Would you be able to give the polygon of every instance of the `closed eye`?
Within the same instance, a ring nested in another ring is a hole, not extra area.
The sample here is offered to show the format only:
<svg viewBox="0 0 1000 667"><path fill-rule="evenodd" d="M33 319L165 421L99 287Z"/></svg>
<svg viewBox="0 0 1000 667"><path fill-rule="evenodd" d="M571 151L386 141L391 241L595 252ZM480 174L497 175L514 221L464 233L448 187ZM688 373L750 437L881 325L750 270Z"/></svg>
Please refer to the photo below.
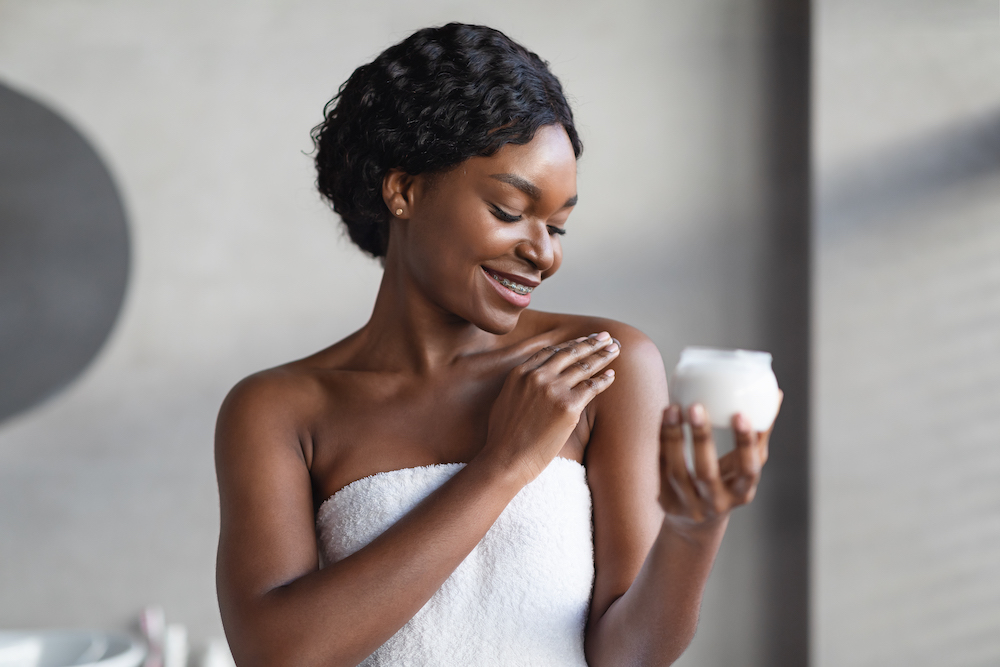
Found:
<svg viewBox="0 0 1000 667"><path fill-rule="evenodd" d="M549 225L547 228L550 234L565 235L566 231L565 229Z"/></svg>
<svg viewBox="0 0 1000 667"><path fill-rule="evenodd" d="M513 215L499 208L498 206L491 204L491 211L495 217L505 222L516 222L522 219L522 215Z"/></svg>

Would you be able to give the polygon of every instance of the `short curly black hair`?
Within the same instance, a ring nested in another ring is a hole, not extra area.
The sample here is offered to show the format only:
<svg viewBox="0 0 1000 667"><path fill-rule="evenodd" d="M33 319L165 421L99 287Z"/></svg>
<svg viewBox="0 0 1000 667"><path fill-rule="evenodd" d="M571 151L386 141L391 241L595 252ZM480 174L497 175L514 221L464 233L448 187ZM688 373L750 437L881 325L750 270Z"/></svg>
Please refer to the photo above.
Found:
<svg viewBox="0 0 1000 667"><path fill-rule="evenodd" d="M324 109L325 121L312 130L319 190L343 220L352 241L373 257L385 257L388 241L389 215L382 197L382 182L389 169L398 168L412 175L445 170L473 156L489 156L508 143L527 144L542 125L562 124L578 158L584 149L574 125L572 112L557 78L551 73L546 62L499 31L485 26L451 23L443 26L422 29L381 53L374 61L355 70Z"/></svg>

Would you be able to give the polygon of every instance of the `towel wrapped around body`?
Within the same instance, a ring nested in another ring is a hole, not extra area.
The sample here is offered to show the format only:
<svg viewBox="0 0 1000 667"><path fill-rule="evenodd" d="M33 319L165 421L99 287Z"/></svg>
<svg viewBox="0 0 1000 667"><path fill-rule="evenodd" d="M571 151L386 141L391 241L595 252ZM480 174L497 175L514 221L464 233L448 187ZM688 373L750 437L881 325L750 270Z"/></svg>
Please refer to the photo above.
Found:
<svg viewBox="0 0 1000 667"><path fill-rule="evenodd" d="M594 576L591 499L583 466L574 461L557 457L538 477L522 489L475 548L415 616L361 664L367 666L417 667L482 666L514 667L523 665L585 667L583 641ZM317 513L317 535L323 563L334 563L363 548L464 467L460 462L378 473L349 484L325 501Z"/></svg>

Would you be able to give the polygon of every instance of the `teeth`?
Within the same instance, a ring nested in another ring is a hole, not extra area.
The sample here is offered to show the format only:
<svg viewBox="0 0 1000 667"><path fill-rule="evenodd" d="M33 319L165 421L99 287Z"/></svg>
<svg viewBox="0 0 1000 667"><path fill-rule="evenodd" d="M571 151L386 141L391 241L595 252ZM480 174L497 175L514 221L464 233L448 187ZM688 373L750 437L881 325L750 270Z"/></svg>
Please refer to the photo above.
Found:
<svg viewBox="0 0 1000 667"><path fill-rule="evenodd" d="M521 285L501 277L494 273L490 273L491 276L501 284L519 294L524 295L531 293L534 288Z"/></svg>

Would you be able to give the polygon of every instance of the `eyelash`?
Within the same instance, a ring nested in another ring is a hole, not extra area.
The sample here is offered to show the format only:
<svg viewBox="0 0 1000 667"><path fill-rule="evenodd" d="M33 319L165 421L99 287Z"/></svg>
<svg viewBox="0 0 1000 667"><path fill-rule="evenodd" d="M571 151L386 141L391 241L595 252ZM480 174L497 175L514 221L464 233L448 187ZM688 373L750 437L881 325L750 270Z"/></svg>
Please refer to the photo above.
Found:
<svg viewBox="0 0 1000 667"><path fill-rule="evenodd" d="M501 220L505 222L516 222L521 220L523 217L519 215L515 216L508 213L504 211L495 205L491 205L494 216Z"/></svg>
<svg viewBox="0 0 1000 667"><path fill-rule="evenodd" d="M504 211L495 205L491 205L494 216L505 222L516 222L522 220L522 215L514 216ZM550 234L559 235L561 236L566 234L566 230L564 229L549 225L547 228Z"/></svg>

